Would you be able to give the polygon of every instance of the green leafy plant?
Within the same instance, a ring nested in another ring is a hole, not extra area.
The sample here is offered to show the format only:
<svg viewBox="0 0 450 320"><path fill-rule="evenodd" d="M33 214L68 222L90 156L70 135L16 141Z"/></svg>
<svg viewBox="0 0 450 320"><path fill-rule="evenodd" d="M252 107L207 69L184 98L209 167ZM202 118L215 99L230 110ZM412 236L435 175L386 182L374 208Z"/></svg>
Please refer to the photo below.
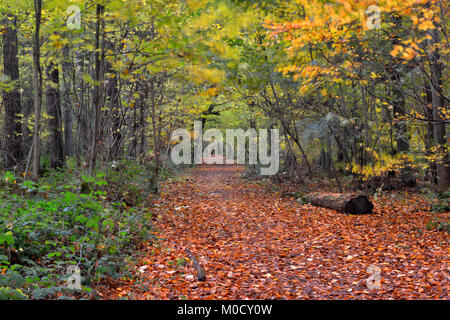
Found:
<svg viewBox="0 0 450 320"><path fill-rule="evenodd" d="M48 177L38 184L31 181L18 182L14 174L7 172L4 176L4 181L8 186L7 192L0 192L0 270L2 274L0 285L0 299L41 299L58 296L68 298L77 292L66 287L67 276L66 272L68 265L77 265L82 273L82 294L91 294L91 284L105 277L119 277L126 271L127 257L135 253L137 246L144 241L153 241L151 214L147 207L128 207L125 211L122 201L108 201L106 191L100 189L108 186L105 173L99 173L93 177L83 176L82 181L91 183L96 189L87 194L78 193L77 180L55 172L49 172Z"/></svg>

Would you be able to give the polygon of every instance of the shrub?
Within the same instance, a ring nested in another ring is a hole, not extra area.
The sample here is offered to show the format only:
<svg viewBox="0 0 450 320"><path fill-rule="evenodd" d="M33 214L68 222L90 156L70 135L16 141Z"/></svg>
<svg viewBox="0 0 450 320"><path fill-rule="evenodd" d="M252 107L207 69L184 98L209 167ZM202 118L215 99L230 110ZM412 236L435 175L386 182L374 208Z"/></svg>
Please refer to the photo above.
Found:
<svg viewBox="0 0 450 320"><path fill-rule="evenodd" d="M78 187L74 184L64 185L61 177L52 178L60 183L58 187L43 183L38 185L30 181L19 183L16 177L8 171L3 178L4 185L0 193L0 268L2 275L0 283L0 299L40 299L59 296L66 297L74 291L64 286L67 278L66 270L69 265L77 265L82 271L82 292L86 293L91 292L90 285L93 281L98 281L107 276L118 277L125 271L126 258L133 253L139 243L154 238L151 232L151 215L148 209L139 207L123 209L123 202L107 202L106 192L98 189L107 184L103 174L97 175L95 179L83 177L83 181L88 181L97 187L87 194L77 193Z"/></svg>

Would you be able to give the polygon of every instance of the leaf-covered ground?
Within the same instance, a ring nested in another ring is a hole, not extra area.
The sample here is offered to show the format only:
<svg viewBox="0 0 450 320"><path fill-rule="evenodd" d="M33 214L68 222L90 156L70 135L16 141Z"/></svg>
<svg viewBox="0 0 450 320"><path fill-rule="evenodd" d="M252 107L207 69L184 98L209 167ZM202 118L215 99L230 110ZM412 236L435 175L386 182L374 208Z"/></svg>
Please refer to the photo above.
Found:
<svg viewBox="0 0 450 320"><path fill-rule="evenodd" d="M117 281L109 289L102 292L104 298L157 299L385 299L450 299L448 234L426 229L431 213L426 211L426 205L413 195L386 194L375 201L374 215L353 216L298 203L295 199L271 192L263 185L240 179L243 168L236 166L204 166L195 168L189 177L167 184L156 204L158 218L156 222L159 244L148 245L146 257L135 263L138 279ZM371 264L381 269L381 288L368 289L367 279L372 275L368 269ZM186 247L196 256L206 273L206 281L200 282L186 252Z"/></svg>

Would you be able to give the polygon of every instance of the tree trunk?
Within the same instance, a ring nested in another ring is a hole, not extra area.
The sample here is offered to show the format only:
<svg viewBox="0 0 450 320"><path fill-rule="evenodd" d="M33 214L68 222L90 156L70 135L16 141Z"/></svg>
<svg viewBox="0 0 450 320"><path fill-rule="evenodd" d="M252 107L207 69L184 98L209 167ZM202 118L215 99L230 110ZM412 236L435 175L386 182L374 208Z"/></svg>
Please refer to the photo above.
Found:
<svg viewBox="0 0 450 320"><path fill-rule="evenodd" d="M122 138L121 129L121 123L119 91L118 86L119 77L113 69L111 63L107 62L106 65L107 73L113 74L115 76L110 78L106 91L109 101L109 107L111 111L112 116L111 133L111 138L109 154L109 159L114 160L118 158ZM107 48L112 51L114 51L114 46L111 42L107 42Z"/></svg>
<svg viewBox="0 0 450 320"><path fill-rule="evenodd" d="M438 49L434 49L429 55L431 76L431 84L432 100L434 124L434 136L435 142L439 155L438 159L436 162L436 170L438 182L438 189L445 190L450 187L450 169L448 151L446 147L446 131L443 112L445 108L445 102L442 96L442 71L443 67L440 61L440 56ZM434 29L429 32L432 38L429 41L429 46L433 46L440 41L439 33L437 29Z"/></svg>
<svg viewBox="0 0 450 320"><path fill-rule="evenodd" d="M16 17L10 16L4 20L3 43L3 57L4 73L7 78L13 84L13 90L3 91L3 101L5 108L5 135L6 139L4 149L4 162L5 168L11 168L21 163L24 156L22 149L22 135L21 120L18 114L22 113L19 82L18 41L16 27Z"/></svg>
<svg viewBox="0 0 450 320"><path fill-rule="evenodd" d="M137 146L137 114L136 110L137 106L141 103L141 97L139 97L133 107L133 111L131 121L131 130L130 134L131 138L129 150L129 157L131 157L136 158L136 154L137 154L136 150Z"/></svg>
<svg viewBox="0 0 450 320"><path fill-rule="evenodd" d="M93 96L94 104L94 123L92 133L91 148L89 166L89 173L92 174L95 168L97 154L98 140L100 131L101 123L101 100L102 91L101 80L102 73L101 71L102 67L101 54L103 54L103 50L100 54L100 34L102 31L102 18L104 7L98 3L97 8L97 18L96 27L95 46L96 50L95 55L95 79L94 98ZM103 47L104 41L101 47Z"/></svg>
<svg viewBox="0 0 450 320"><path fill-rule="evenodd" d="M61 107L59 85L59 72L58 67L51 62L48 67L48 77L49 82L46 94L47 96L47 112L49 117L48 124L50 135L49 147L50 157L50 164L51 168L61 168L64 163L64 151L62 135L62 124Z"/></svg>
<svg viewBox="0 0 450 320"><path fill-rule="evenodd" d="M313 205L327 208L351 214L364 214L371 213L373 209L373 205L367 196L363 195L347 194L323 193L315 193L306 196L306 201L310 202Z"/></svg>
<svg viewBox="0 0 450 320"><path fill-rule="evenodd" d="M431 157L432 153L432 148L434 145L434 131L433 114L432 93L430 85L428 80L425 80L424 87L425 98L424 115L427 120L427 124L425 140L425 145L427 156ZM429 179L433 184L437 184L436 165L435 161L428 161L430 166L429 171Z"/></svg>
<svg viewBox="0 0 450 320"><path fill-rule="evenodd" d="M140 157L144 157L145 153L146 136L145 135L146 124L145 115L145 109L144 104L141 104L140 107L140 116L139 120L140 132L140 138L138 154Z"/></svg>
<svg viewBox="0 0 450 320"><path fill-rule="evenodd" d="M404 118L406 114L405 109L405 98L403 93L400 87L402 77L401 73L397 70L398 65L391 65L392 71L391 80L393 85L392 90L392 95L393 99L392 103L393 107L393 111L394 127L396 131L396 137L397 147L394 153L405 153L409 151L409 139L407 130L407 126ZM400 15L395 14L393 19L396 26L401 27L402 19ZM392 44L395 45L399 45L400 43L399 37L395 35Z"/></svg>
<svg viewBox="0 0 450 320"><path fill-rule="evenodd" d="M64 155L68 157L72 156L74 151L73 146L73 131L72 106L70 96L70 83L67 79L71 80L69 73L71 69L70 67L69 56L70 52L68 46L64 46L63 53L64 56L62 64L63 68L63 73L64 95L63 93L64 109L63 117L64 125Z"/></svg>
<svg viewBox="0 0 450 320"><path fill-rule="evenodd" d="M299 149L301 153L303 160L306 165L308 170L309 178L312 179L312 175L313 177L311 166L306 154L298 138L298 136L297 127L295 126L293 130L294 134L290 131L289 127L286 123L283 116L281 120L281 122L282 126L286 133L288 133L295 143Z"/></svg>
<svg viewBox="0 0 450 320"><path fill-rule="evenodd" d="M394 98L393 105L394 121L394 126L396 130L396 137L397 147L395 151L397 153L405 153L409 151L409 140L406 123L404 118L406 114L405 111L405 100L402 92L396 87L392 89L393 100ZM401 76L398 72L394 71L392 78L392 80L395 84L397 87L401 80Z"/></svg>
<svg viewBox="0 0 450 320"><path fill-rule="evenodd" d="M42 76L40 62L40 30L41 16L42 0L34 0L35 14L35 29L33 45L33 90L35 121L34 120L33 153L33 166L32 177L34 181L37 181L39 177L40 153L40 123L42 100Z"/></svg>

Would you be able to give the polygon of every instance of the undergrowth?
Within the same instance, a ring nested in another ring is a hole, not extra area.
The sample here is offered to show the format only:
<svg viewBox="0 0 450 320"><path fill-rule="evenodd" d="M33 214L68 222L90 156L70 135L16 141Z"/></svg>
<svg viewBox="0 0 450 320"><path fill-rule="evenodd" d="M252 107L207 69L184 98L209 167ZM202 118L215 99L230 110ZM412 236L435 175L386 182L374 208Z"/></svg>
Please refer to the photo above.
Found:
<svg viewBox="0 0 450 320"><path fill-rule="evenodd" d="M0 187L0 299L68 299L84 297L95 297L95 293L91 286L94 282L100 282L106 277L117 278L127 274L127 265L131 256L146 241L153 241L150 205L147 201L152 188L148 184L151 169L136 163L120 164L120 170L110 170L98 173L93 177L71 170L51 171L38 184L28 180L24 181L10 172L2 174ZM75 269L68 266L76 266L81 271L81 287L68 286L68 279Z"/></svg>

